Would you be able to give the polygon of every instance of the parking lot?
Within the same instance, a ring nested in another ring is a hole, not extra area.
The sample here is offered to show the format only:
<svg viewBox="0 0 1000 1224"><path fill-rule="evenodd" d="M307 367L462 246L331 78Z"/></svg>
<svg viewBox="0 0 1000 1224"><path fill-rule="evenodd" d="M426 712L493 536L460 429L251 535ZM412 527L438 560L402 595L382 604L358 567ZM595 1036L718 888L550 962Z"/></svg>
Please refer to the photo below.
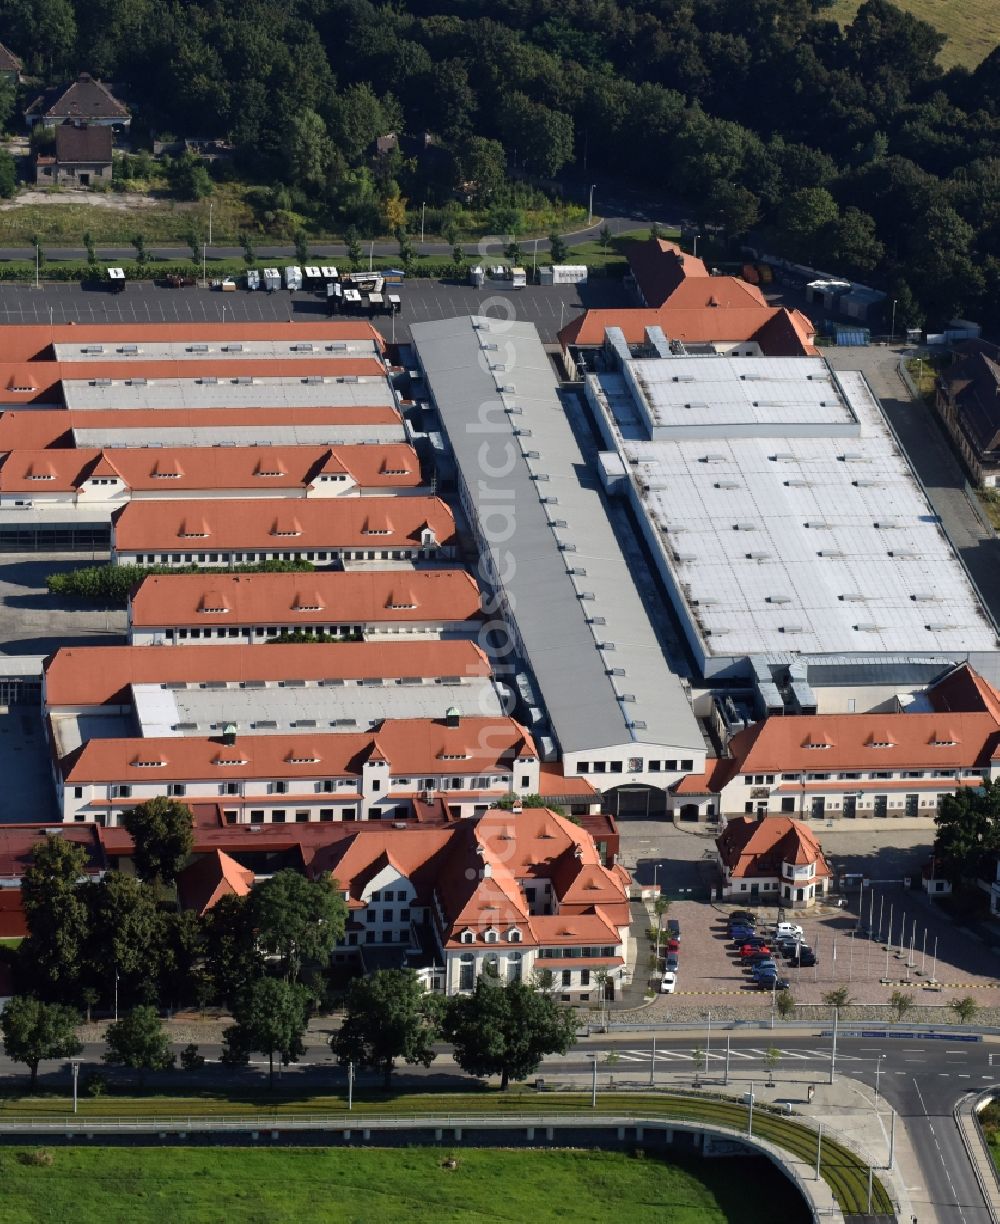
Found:
<svg viewBox="0 0 1000 1224"><path fill-rule="evenodd" d="M59 823L61 818L58 814L49 753L43 731L40 710L33 706L0 708L0 775L4 783L0 791L0 823L18 823L26 820L36 823Z"/></svg>
<svg viewBox="0 0 1000 1224"><path fill-rule="evenodd" d="M120 295L74 283L43 284L39 289L23 285L0 285L0 323L129 323L207 321L309 321L326 317L326 298L311 291L250 292L242 289L228 293L195 287L172 289L145 283L131 283ZM377 315L371 320L389 342L404 343L410 340L409 323L481 312L534 322L544 343L553 343L561 325L589 306L619 307L628 301L620 281L595 279L591 284L511 289L508 282L488 280L482 290L465 283L414 278L400 286L401 310L398 316Z"/></svg>
<svg viewBox="0 0 1000 1224"><path fill-rule="evenodd" d="M53 571L76 568L105 560L107 556L94 558L63 554L34 554L0 554L0 605L2 620L2 639L0 653L11 655L46 655L61 645L112 643L124 641L126 619L125 610L75 601L59 601L50 596L45 587L45 577Z"/></svg>

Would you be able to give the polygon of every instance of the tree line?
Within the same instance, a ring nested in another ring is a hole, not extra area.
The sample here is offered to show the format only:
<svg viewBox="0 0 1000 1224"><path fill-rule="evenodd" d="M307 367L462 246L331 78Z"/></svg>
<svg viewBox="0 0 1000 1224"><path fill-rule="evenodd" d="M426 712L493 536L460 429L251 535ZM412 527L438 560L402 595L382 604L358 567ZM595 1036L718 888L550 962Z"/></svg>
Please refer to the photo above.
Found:
<svg viewBox="0 0 1000 1224"><path fill-rule="evenodd" d="M113 870L93 879L84 847L53 834L37 844L22 880L22 897L29 933L12 955L16 994L0 1017L7 1055L28 1065L34 1087L39 1061L79 1054L78 1025L96 1009L116 1016L107 1029L105 1061L143 1071L165 1069L175 1063L159 1012L188 1005L225 1007L234 1021L224 1033L223 1064L239 1068L256 1052L285 1065L298 1060L310 1015L342 1001L340 987L330 978L331 954L344 935L348 909L337 883L328 874L309 879L293 869L278 870L255 885L246 896L226 895L204 914L179 909L171 891L193 848L192 815L184 803L159 797L126 812L121 820L134 840L134 876ZM532 985L483 979L473 995L447 1001L426 992L414 971L384 970L352 982L345 993L345 1021L330 1043L341 1064L377 1070L388 1085L396 1059L429 1066L438 1039L452 1040L458 1064L474 1075L500 1074L503 1084L531 1073L546 1052L568 1050L576 1028L571 1013ZM181 1053L182 1064L192 1070L204 1061L193 1046Z"/></svg>
<svg viewBox="0 0 1000 1224"><path fill-rule="evenodd" d="M310 206L362 236L407 229L407 201L427 202L440 233L454 232L455 211L464 199L489 209L496 233L517 230L518 202L512 179L614 176L671 200L684 199L701 225L715 224L733 245L749 231L788 255L879 284L897 300L898 323L940 322L957 312L995 318L1000 282L1000 48L974 69L942 69L937 60L945 36L886 0L867 0L843 29L825 14L831 0L701 0L695 5L655 0L539 0L530 6L504 0L385 5L369 0L219 0L213 4L158 0L0 0L6 40L44 80L57 80L84 68L119 83L136 109L137 128L232 137L240 166L263 184L260 206L271 214ZM405 145L371 157L376 136L426 131L437 141L429 153Z"/></svg>

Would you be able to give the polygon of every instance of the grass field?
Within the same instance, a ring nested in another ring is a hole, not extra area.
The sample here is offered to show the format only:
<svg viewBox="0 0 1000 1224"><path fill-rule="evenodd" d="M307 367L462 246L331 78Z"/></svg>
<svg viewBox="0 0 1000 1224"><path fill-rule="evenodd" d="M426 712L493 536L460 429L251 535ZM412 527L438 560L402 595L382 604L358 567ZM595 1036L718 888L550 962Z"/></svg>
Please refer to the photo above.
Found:
<svg viewBox="0 0 1000 1224"><path fill-rule="evenodd" d="M959 64L972 68L988 55L1000 41L1000 7L995 0L894 0L901 8L928 22L949 37L938 61L946 68ZM850 22L860 5L860 0L835 0L832 8L823 12L820 16L830 17L844 24Z"/></svg>
<svg viewBox="0 0 1000 1224"><path fill-rule="evenodd" d="M103 1116L174 1118L190 1115L224 1114L258 1118L262 1127L284 1115L346 1114L343 1096L303 1096L279 1091L272 1093L208 1093L187 1097L158 1096L151 1093L129 1097L117 1096L80 1099L80 1118ZM528 1090L508 1092L473 1090L464 1093L365 1093L354 1096L354 1116L360 1118L366 1113L389 1115L491 1113L591 1114L589 1093L535 1093ZM722 1099L693 1096L601 1092L598 1106L602 1111L723 1126L738 1131L746 1131L748 1110L742 1104ZM822 1145L821 1174L846 1212L859 1212L867 1197L868 1166L842 1144L826 1136ZM773 1143L811 1166L816 1161L816 1133L798 1120L757 1109L753 1121L754 1134ZM4 1096L0 1119L4 1124L31 1117L65 1119L69 1108L65 1098ZM877 1176L873 1185L877 1210L888 1211L890 1204L886 1190ZM0 1224L6 1223L0 1208Z"/></svg>
<svg viewBox="0 0 1000 1224"><path fill-rule="evenodd" d="M796 1224L807 1217L793 1192L762 1162L753 1166L754 1194L748 1202L743 1178L752 1171L741 1161L670 1162L601 1152L411 1148L401 1149L171 1149L56 1148L50 1167L22 1164L23 1150L0 1152L0 1219L5 1224L103 1224L127 1219L132 1224L207 1224L238 1220L242 1224L300 1224L311 1221L363 1224L405 1219L408 1224L491 1221L516 1223L567 1220L579 1224L600 1224L617 1217L635 1224ZM453 1155L457 1168L444 1167Z"/></svg>

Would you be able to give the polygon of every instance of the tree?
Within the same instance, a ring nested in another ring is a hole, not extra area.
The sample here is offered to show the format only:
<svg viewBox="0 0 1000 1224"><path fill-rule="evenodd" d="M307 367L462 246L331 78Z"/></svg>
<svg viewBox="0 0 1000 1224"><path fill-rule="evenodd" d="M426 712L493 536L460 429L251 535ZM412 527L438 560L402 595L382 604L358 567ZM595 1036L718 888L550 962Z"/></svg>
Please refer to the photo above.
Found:
<svg viewBox="0 0 1000 1224"><path fill-rule="evenodd" d="M88 231L83 234L83 241L87 254L88 263L92 268L97 262L97 255L96 248L92 234Z"/></svg>
<svg viewBox="0 0 1000 1224"><path fill-rule="evenodd" d="M706 1065L706 1054L704 1050L700 1048L695 1048L692 1052L692 1061L694 1069L694 1087L698 1087L700 1083L700 1076Z"/></svg>
<svg viewBox="0 0 1000 1224"><path fill-rule="evenodd" d="M828 1006L837 1009L842 1009L850 1006L851 1002L849 991L847 987L842 986L828 992L822 996L824 1003Z"/></svg>
<svg viewBox="0 0 1000 1224"><path fill-rule="evenodd" d="M136 251L136 260L140 268L144 267L148 259L144 235L141 233L136 233L132 239L132 244Z"/></svg>
<svg viewBox="0 0 1000 1224"><path fill-rule="evenodd" d="M358 162L378 136L388 134L385 114L381 103L368 83L364 82L350 86L343 94L332 99L329 132L334 144L338 147L348 161L352 163Z"/></svg>
<svg viewBox="0 0 1000 1224"><path fill-rule="evenodd" d="M255 249L253 237L250 233L243 231L240 235L239 241L244 255L244 260L248 267L252 267L255 261Z"/></svg>
<svg viewBox="0 0 1000 1224"><path fill-rule="evenodd" d="M345 233L345 240L347 257L352 270L355 270L360 265L362 258L362 250L358 232L353 225L348 227Z"/></svg>
<svg viewBox="0 0 1000 1224"><path fill-rule="evenodd" d="M285 980L297 981L305 963L318 963L325 966L334 947L343 937L348 910L335 881L327 873L310 880L293 869L284 869L258 884L249 895L248 913L250 924L256 932L258 946L265 955L278 958Z"/></svg>
<svg viewBox="0 0 1000 1224"><path fill-rule="evenodd" d="M158 796L124 812L120 820L134 841L133 860L139 879L160 886L173 883L189 856L193 845L193 816L187 805L175 799Z"/></svg>
<svg viewBox="0 0 1000 1224"><path fill-rule="evenodd" d="M241 992L233 1009L233 1017L236 1023L224 1032L226 1048L244 1054L255 1050L267 1054L269 1061L269 1087L273 1087L274 1055L278 1053L284 1065L296 1061L304 1051L302 1037L307 1026L310 994L307 988L297 983L266 977L252 982Z"/></svg>
<svg viewBox="0 0 1000 1224"><path fill-rule="evenodd" d="M305 108L292 118L288 137L287 152L289 174L293 183L307 190L315 192L325 187L328 173L334 157L334 149L323 120L313 109Z"/></svg>
<svg viewBox="0 0 1000 1224"><path fill-rule="evenodd" d="M777 222L780 230L793 252L806 259L814 259L819 248L820 236L826 228L835 224L839 217L839 210L836 202L828 190L822 187L800 188L786 198L778 213Z"/></svg>
<svg viewBox="0 0 1000 1224"><path fill-rule="evenodd" d="M31 993L55 1001L72 1002L77 1000L84 966L85 945L88 937L89 913L78 886L87 869L87 854L81 846L50 835L34 846L31 863L24 872L21 893L29 934L18 950L19 978L26 979Z"/></svg>
<svg viewBox="0 0 1000 1224"><path fill-rule="evenodd" d="M510 262L512 266L517 266L520 264L522 257L521 247L517 241L512 241L504 248L504 256Z"/></svg>
<svg viewBox="0 0 1000 1224"><path fill-rule="evenodd" d="M768 1086L773 1086L774 1082L774 1072L780 1061L782 1054L781 1050L775 1047L770 1047L765 1051L764 1058L764 1063L768 1073Z"/></svg>
<svg viewBox="0 0 1000 1224"><path fill-rule="evenodd" d="M118 1064L143 1072L150 1070L166 1070L174 1065L174 1056L169 1051L169 1041L156 1009L148 1005L142 1005L134 1008L118 1021L109 1025L104 1036L108 1047L102 1058L107 1064Z"/></svg>
<svg viewBox="0 0 1000 1224"><path fill-rule="evenodd" d="M415 254L413 244L407 232L404 227L400 226L396 231L396 235L399 248L400 259L405 269L408 269L414 260Z"/></svg>
<svg viewBox="0 0 1000 1224"><path fill-rule="evenodd" d="M549 234L550 254L552 264L557 265L565 264L568 257L568 248L563 238L557 233Z"/></svg>
<svg viewBox="0 0 1000 1224"><path fill-rule="evenodd" d="M895 990L890 997L889 1006L895 1011L897 1022L902 1020L907 1013L911 1010L914 1004L910 995L902 991Z"/></svg>
<svg viewBox="0 0 1000 1224"><path fill-rule="evenodd" d="M983 863L1000 850L1000 781L985 779L974 789L970 788L942 797L935 819L937 830L935 842L935 857L943 875L956 885L966 878L975 876Z"/></svg>
<svg viewBox="0 0 1000 1224"><path fill-rule="evenodd" d="M35 251L36 261L37 266L42 267L45 262L45 254L42 245L41 237L37 234L31 236L31 244Z"/></svg>
<svg viewBox="0 0 1000 1224"><path fill-rule="evenodd" d="M470 187L474 202L480 207L489 205L501 190L506 180L506 155L503 145L498 141L477 136L473 136L466 140L459 150L459 172L463 182Z"/></svg>
<svg viewBox="0 0 1000 1224"><path fill-rule="evenodd" d="M344 1020L340 1029L331 1039L331 1047L341 1066L349 1064L376 1069L382 1072L386 1090L390 1087L395 1062L398 1057L410 1064L429 1066L435 1056L433 1044L438 1035L438 1000L425 992L413 970L379 970L370 975L353 981L347 993Z"/></svg>
<svg viewBox="0 0 1000 1224"><path fill-rule="evenodd" d="M201 261L203 253L203 237L196 227L191 226L187 231L185 240L187 243L191 252L192 261L197 264Z"/></svg>
<svg viewBox="0 0 1000 1224"><path fill-rule="evenodd" d="M452 251L452 262L457 274L460 274L465 261L465 253L460 244L454 244Z"/></svg>
<svg viewBox="0 0 1000 1224"><path fill-rule="evenodd" d="M65 1059L81 1053L83 1047L76 1034L79 1016L72 1008L56 1003L48 1003L30 996L16 996L8 1001L0 1018L5 1052L12 1061L26 1064L30 1071L30 1088L34 1091L40 1061L50 1059Z"/></svg>
<svg viewBox="0 0 1000 1224"><path fill-rule="evenodd" d="M205 962L214 997L231 1007L252 981L261 976L264 970L264 956L258 943L248 897L223 896L207 914L204 925Z"/></svg>
<svg viewBox="0 0 1000 1224"><path fill-rule="evenodd" d="M567 1052L575 1042L576 1020L571 1010L561 1005L549 994L517 981L502 984L481 975L472 994L454 996L448 1000L444 1023L445 1036L453 1043L455 1061L469 1074L480 1076L500 1075L502 1089L506 1089L511 1079L522 1080L533 1073L547 1054Z"/></svg>
<svg viewBox="0 0 1000 1224"><path fill-rule="evenodd" d="M960 999L952 1001L949 1005L961 1024L971 1023L974 1020L980 1009L978 1003L970 996L966 996Z"/></svg>
<svg viewBox="0 0 1000 1224"><path fill-rule="evenodd" d="M152 888L136 878L117 872L107 872L100 882L87 884L82 892L89 909L87 960L88 984L101 984L105 998L110 998L117 988L119 1000L125 1004L135 1001L150 1003L157 1001L159 986L156 970L164 955L165 921Z"/></svg>
<svg viewBox="0 0 1000 1224"><path fill-rule="evenodd" d="M171 189L178 198L185 200L201 200L211 195L214 189L212 179L202 159L192 151L186 150L176 158L168 161L166 165L166 173Z"/></svg>
<svg viewBox="0 0 1000 1224"><path fill-rule="evenodd" d="M795 1000L791 993L786 990L779 993L777 998L776 1005L779 1016L784 1020L789 1018L794 1012L797 1005Z"/></svg>
<svg viewBox="0 0 1000 1224"><path fill-rule="evenodd" d="M612 232L608 224L604 223L599 232L599 236L605 253L607 253L612 237Z"/></svg>
<svg viewBox="0 0 1000 1224"><path fill-rule="evenodd" d="M309 255L308 240L304 229L298 228L295 232L293 239L296 260L301 267L308 262Z"/></svg>
<svg viewBox="0 0 1000 1224"><path fill-rule="evenodd" d="M833 227L829 239L830 253L833 260L849 270L866 273L876 267L884 257L885 247L876 237L876 225L873 217L854 206L848 206Z"/></svg>
<svg viewBox="0 0 1000 1224"><path fill-rule="evenodd" d="M385 198L382 205L384 218L387 226L390 231L398 236L401 232L405 233L406 220L407 200L401 196L397 186Z"/></svg>
<svg viewBox="0 0 1000 1224"><path fill-rule="evenodd" d="M12 155L7 150L0 150L0 197L10 198L15 195L17 188L17 177L16 164Z"/></svg>

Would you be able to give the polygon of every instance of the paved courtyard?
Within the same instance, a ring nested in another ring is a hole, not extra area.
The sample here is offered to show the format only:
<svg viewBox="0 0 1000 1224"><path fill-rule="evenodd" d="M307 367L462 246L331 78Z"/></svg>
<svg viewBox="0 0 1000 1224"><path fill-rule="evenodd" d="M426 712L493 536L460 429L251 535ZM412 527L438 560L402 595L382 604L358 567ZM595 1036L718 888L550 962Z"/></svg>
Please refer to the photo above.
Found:
<svg viewBox="0 0 1000 1224"><path fill-rule="evenodd" d="M125 610L81 601L61 601L49 595L45 586L45 576L57 570L66 570L106 561L106 554L9 554L0 554L0 653L10 655L44 655L63 645L119 643L124 640L126 617Z"/></svg>

